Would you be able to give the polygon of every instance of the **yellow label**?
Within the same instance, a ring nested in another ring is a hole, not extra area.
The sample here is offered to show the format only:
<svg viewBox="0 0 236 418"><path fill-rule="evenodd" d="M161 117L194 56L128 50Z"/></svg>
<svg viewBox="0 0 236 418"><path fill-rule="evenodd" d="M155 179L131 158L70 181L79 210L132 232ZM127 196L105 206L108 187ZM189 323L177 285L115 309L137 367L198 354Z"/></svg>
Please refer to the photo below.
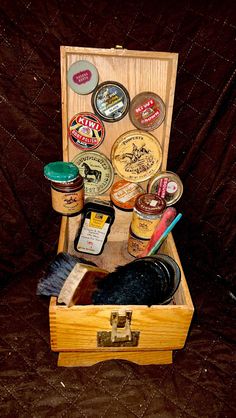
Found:
<svg viewBox="0 0 236 418"><path fill-rule="evenodd" d="M130 233L128 240L128 244L127 248L129 253L130 254L135 257L137 257L145 250L147 246L149 241L144 240L133 237Z"/></svg>
<svg viewBox="0 0 236 418"><path fill-rule="evenodd" d="M68 215L77 213L81 211L83 207L84 203L84 193L83 189L78 190L77 192L63 193L51 188L52 204L54 210L64 215Z"/></svg>
<svg viewBox="0 0 236 418"><path fill-rule="evenodd" d="M91 227L102 229L103 228L105 223L108 218L108 215L106 215L96 212L91 212L90 224L88 225Z"/></svg>
<svg viewBox="0 0 236 418"><path fill-rule="evenodd" d="M133 212L133 216L132 220L131 225L132 230L135 235L142 238L151 238L152 235L157 225L160 221L160 218L152 219L148 219L144 217L141 216L135 212Z"/></svg>

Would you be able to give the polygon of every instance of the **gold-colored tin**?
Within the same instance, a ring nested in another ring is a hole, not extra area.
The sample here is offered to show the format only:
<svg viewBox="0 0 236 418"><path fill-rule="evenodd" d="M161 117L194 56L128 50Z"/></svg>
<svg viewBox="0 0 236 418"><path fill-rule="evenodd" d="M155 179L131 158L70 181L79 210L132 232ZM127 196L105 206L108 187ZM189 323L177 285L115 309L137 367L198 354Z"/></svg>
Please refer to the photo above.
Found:
<svg viewBox="0 0 236 418"><path fill-rule="evenodd" d="M111 160L116 173L122 178L128 181L137 183L145 181L151 178L160 168L162 161L162 148L157 138L150 133L138 130L132 130L121 135L114 143L111 152Z"/></svg>

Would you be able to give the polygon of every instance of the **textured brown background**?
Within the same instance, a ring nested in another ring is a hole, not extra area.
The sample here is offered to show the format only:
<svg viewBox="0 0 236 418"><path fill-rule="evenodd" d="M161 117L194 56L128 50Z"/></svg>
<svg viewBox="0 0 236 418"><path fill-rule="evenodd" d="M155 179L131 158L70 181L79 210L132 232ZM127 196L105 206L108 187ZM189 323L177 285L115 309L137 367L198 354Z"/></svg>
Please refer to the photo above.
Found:
<svg viewBox="0 0 236 418"><path fill-rule="evenodd" d="M97 0L58 1L0 0L0 158L1 164L0 187L0 255L1 283L5 285L1 293L1 324L0 351L1 371L0 414L5 417L51 416L60 417L187 417L234 417L235 409L231 395L233 388L233 310L235 302L232 295L235 272L235 120L235 72L236 5L234 1L117 1ZM174 366L140 367L121 361L103 363L88 369L56 369L56 357L49 349L47 302L35 298L35 287L44 267L55 254L59 230L60 217L52 211L48 184L43 177L43 166L50 161L61 159L61 111L59 46L68 45L111 48L117 44L129 49L179 52L179 61L169 153L168 168L181 176L184 184L184 194L177 207L184 215L174 233L186 273L196 312L186 349L175 355Z"/></svg>

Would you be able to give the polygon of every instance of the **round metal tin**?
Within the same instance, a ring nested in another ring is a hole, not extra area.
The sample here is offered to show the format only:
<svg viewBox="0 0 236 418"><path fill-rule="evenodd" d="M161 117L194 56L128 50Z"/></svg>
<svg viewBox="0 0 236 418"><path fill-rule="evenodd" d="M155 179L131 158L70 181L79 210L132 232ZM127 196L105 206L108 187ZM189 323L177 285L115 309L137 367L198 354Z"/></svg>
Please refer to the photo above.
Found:
<svg viewBox="0 0 236 418"><path fill-rule="evenodd" d="M98 85L92 96L92 106L96 114L104 120L108 122L114 122L118 121L124 117L127 113L129 109L130 101L129 93L123 85L117 82L111 81L107 81Z"/></svg>
<svg viewBox="0 0 236 418"><path fill-rule="evenodd" d="M165 105L161 97L156 94L152 92L142 92L135 96L132 100L130 106L129 114L131 121L135 127L147 131L151 131L157 128L161 125L164 120L165 116Z"/></svg>
<svg viewBox="0 0 236 418"><path fill-rule="evenodd" d="M91 93L95 88L97 86L99 77L98 72L95 66L91 62L84 60L80 60L71 65L67 73L67 79L68 83L72 90L79 94L84 95Z"/></svg>
<svg viewBox="0 0 236 418"><path fill-rule="evenodd" d="M144 192L144 191L140 185L136 183L132 183L123 179L114 183L112 187L111 188L110 197L111 195L111 201L112 201L114 205L123 210L133 210L134 205L137 198L140 194Z"/></svg>
<svg viewBox="0 0 236 418"><path fill-rule="evenodd" d="M132 130L121 135L114 143L111 152L111 158L113 166L118 175L128 181L138 183L149 179L159 170L162 160L162 151L161 146L157 138L148 132L143 132L139 130Z"/></svg>
<svg viewBox="0 0 236 418"><path fill-rule="evenodd" d="M147 188L149 193L154 193L161 197L165 199L167 206L170 206L174 204L181 198L183 191L183 185L181 180L178 175L170 171L166 171L164 172L160 172L153 177L149 180Z"/></svg>
<svg viewBox="0 0 236 418"><path fill-rule="evenodd" d="M80 174L84 179L85 196L95 196L103 194L107 190L109 189L113 182L114 176L114 172L111 163L107 157L103 154L99 152L93 151L87 151L76 155L72 162L78 166Z"/></svg>
<svg viewBox="0 0 236 418"><path fill-rule="evenodd" d="M82 112L73 116L69 124L68 130L68 134L70 139L75 146L83 150L92 150L100 146L104 139L105 135L105 129L103 123L97 116L92 113L86 112Z"/></svg>

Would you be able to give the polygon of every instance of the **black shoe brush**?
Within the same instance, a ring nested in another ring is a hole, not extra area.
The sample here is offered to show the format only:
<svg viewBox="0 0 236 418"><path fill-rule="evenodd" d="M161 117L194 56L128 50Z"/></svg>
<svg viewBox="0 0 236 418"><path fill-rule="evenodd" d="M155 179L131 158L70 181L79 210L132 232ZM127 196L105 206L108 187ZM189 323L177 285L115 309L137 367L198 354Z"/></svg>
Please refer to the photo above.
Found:
<svg viewBox="0 0 236 418"><path fill-rule="evenodd" d="M47 270L46 275L41 278L37 286L36 294L43 296L58 296L67 278L77 263L87 264L92 266L96 266L96 264L92 262L88 261L83 258L76 257L64 252L59 252L56 256L53 262L49 265Z"/></svg>

